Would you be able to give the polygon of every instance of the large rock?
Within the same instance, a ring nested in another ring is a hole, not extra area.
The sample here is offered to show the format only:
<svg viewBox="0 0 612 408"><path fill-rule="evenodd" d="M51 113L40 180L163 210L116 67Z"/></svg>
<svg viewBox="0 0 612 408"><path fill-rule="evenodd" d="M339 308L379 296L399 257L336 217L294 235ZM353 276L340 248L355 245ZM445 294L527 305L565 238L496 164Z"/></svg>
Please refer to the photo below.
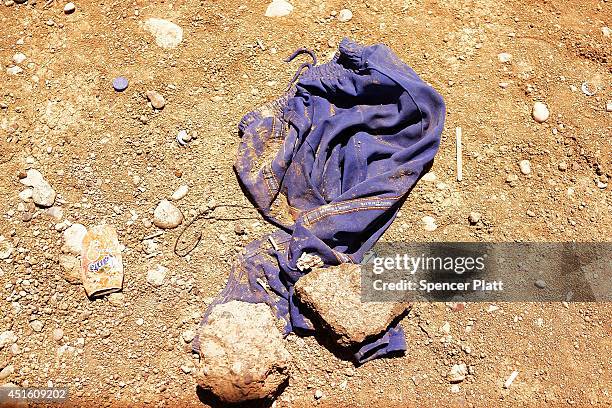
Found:
<svg viewBox="0 0 612 408"><path fill-rule="evenodd" d="M200 345L201 366L196 376L201 387L212 392L224 402L237 402L264 398L275 394L281 385L288 381L290 356L284 346L282 336L275 324L275 320L269 307L264 304L254 304L238 301L232 301L214 307L208 319L208 323L200 328L198 334Z"/></svg>
<svg viewBox="0 0 612 408"><path fill-rule="evenodd" d="M317 268L299 279L295 287L295 291L300 301L318 317L324 325L330 328L336 341L343 346L350 346L361 343L368 337L379 335L388 329L390 324L410 306L406 303L386 302L363 302L361 298L361 266L354 264L340 264L342 265L325 268Z"/></svg>
<svg viewBox="0 0 612 408"><path fill-rule="evenodd" d="M82 251L83 247L83 239L87 233L87 229L84 225L75 223L66 229L63 234L64 244L63 251L69 252L76 255L80 255Z"/></svg>
<svg viewBox="0 0 612 408"><path fill-rule="evenodd" d="M21 180L21 183L29 187L33 187L32 196L34 203L42 207L49 207L53 205L56 197L56 193L49 183L45 180L40 172L35 169L29 169L26 174L27 176Z"/></svg>
<svg viewBox="0 0 612 408"><path fill-rule="evenodd" d="M155 37L157 45L163 48L175 48L180 44L183 38L183 31L181 27L167 20L156 18L149 18L144 25L145 29L151 33Z"/></svg>

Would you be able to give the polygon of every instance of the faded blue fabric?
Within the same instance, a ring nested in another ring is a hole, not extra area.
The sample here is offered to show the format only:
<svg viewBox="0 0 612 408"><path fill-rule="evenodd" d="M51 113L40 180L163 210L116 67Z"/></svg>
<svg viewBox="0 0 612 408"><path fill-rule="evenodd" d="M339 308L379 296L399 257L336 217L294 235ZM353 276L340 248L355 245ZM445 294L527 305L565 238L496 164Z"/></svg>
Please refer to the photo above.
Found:
<svg viewBox="0 0 612 408"><path fill-rule="evenodd" d="M250 244L237 258L225 289L207 310L202 325L214 305L232 300L267 303L286 324L286 331L310 332L313 328L293 294L293 285L305 273L297 268L297 261L303 253L318 255L327 266L348 262L358 263L389 226L414 185L430 166L438 149L445 116L445 107L441 96L423 81L386 46L379 44L366 47L344 38L332 62L307 67L285 95L245 115L239 125L241 140L235 167L239 179L250 199L267 220L280 228L276 232ZM368 340L355 350L355 361L362 362L407 348L401 327L397 325L378 338Z"/></svg>

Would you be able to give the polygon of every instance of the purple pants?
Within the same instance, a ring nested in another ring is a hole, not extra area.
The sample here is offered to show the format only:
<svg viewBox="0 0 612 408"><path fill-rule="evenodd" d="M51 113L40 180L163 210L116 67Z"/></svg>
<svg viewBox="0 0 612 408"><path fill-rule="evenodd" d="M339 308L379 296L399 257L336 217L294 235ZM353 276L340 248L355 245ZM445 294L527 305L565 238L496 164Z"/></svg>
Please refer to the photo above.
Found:
<svg viewBox="0 0 612 408"><path fill-rule="evenodd" d="M344 38L333 61L317 66L303 64L286 94L244 116L239 125L241 140L235 167L239 179L250 199L267 220L278 227L277 231L248 245L237 258L225 289L209 307L201 324L205 324L209 311L217 304L233 300L268 303L279 318L286 322L286 331L306 332L313 330L311 323L302 313L293 292L293 285L306 271L296 265L303 253L315 255L327 266L348 262L358 263L389 226L414 185L429 168L438 149L445 116L445 107L441 96L423 81L386 46L379 44L366 47ZM399 324L377 338L367 341L355 350L355 361L362 362L407 348L403 332ZM306 50L298 50L293 57ZM193 348L198 349L197 338Z"/></svg>

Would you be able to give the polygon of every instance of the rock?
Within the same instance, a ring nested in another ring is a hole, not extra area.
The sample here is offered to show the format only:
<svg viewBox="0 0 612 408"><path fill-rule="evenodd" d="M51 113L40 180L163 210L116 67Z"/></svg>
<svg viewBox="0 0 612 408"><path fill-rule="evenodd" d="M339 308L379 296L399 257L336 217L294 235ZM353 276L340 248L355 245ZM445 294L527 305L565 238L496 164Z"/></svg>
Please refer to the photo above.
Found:
<svg viewBox="0 0 612 408"><path fill-rule="evenodd" d="M167 20L156 18L150 18L144 23L144 28L152 34L155 38L157 45L163 48L175 48L182 42L183 36L183 31L181 27Z"/></svg>
<svg viewBox="0 0 612 408"><path fill-rule="evenodd" d="M435 182L437 178L435 172L427 172L422 178L422 180L429 182Z"/></svg>
<svg viewBox="0 0 612 408"><path fill-rule="evenodd" d="M21 53L16 53L13 57L13 62L16 64L20 64L24 62L27 58L25 54Z"/></svg>
<svg viewBox="0 0 612 408"><path fill-rule="evenodd" d="M181 365L181 367L180 367L183 372L183 373L187 374L191 373L192 369L193 368L187 365Z"/></svg>
<svg viewBox="0 0 612 408"><path fill-rule="evenodd" d="M8 259L12 254L12 252L14 248L10 240L6 239L4 236L0 235L0 259Z"/></svg>
<svg viewBox="0 0 612 408"><path fill-rule="evenodd" d="M73 254L80 255L83 249L83 240L87 232L86 227L81 224L73 224L65 230L63 234L64 244L64 250Z"/></svg>
<svg viewBox="0 0 612 408"><path fill-rule="evenodd" d="M343 22L347 22L351 20L353 16L352 12L348 9L343 9L339 11L338 17L338 21Z"/></svg>
<svg viewBox="0 0 612 408"><path fill-rule="evenodd" d="M602 27L602 33L604 37L610 37L612 34L612 29L606 26Z"/></svg>
<svg viewBox="0 0 612 408"><path fill-rule="evenodd" d="M34 203L42 207L48 207L52 206L56 198L56 194L50 184L46 181L38 170L32 169L28 169L26 175L26 177L20 180L21 183L33 189L32 196Z"/></svg>
<svg viewBox="0 0 612 408"><path fill-rule="evenodd" d="M460 391L460 386L457 384L453 384L450 389L451 393L459 393Z"/></svg>
<svg viewBox="0 0 612 408"><path fill-rule="evenodd" d="M41 321L37 320L32 320L34 321L30 322L30 327L36 332L41 332L44 326L44 325Z"/></svg>
<svg viewBox="0 0 612 408"><path fill-rule="evenodd" d="M59 254L59 263L62 268L63 272L62 276L65 280L71 284L80 284L81 282L80 262L79 258L71 255L63 254Z"/></svg>
<svg viewBox="0 0 612 408"><path fill-rule="evenodd" d="M265 13L265 17L281 17L289 15L293 10L293 6L288 2L284 0L273 0L268 6Z"/></svg>
<svg viewBox="0 0 612 408"><path fill-rule="evenodd" d="M321 399L324 395L322 391L320 390L316 390L314 394L314 398L317 400Z"/></svg>
<svg viewBox="0 0 612 408"><path fill-rule="evenodd" d="M74 3L70 2L66 4L63 9L65 14L70 14L74 12L76 8Z"/></svg>
<svg viewBox="0 0 612 408"><path fill-rule="evenodd" d="M125 301L125 295L121 293L112 293L107 296L108 302L115 306L123 306Z"/></svg>
<svg viewBox="0 0 612 408"><path fill-rule="evenodd" d="M535 286L540 289L544 289L546 287L546 283L545 281L540 279L535 281Z"/></svg>
<svg viewBox="0 0 612 408"><path fill-rule="evenodd" d="M519 163L519 167L522 174L527 175L531 173L531 168L529 160L521 160Z"/></svg>
<svg viewBox="0 0 612 408"><path fill-rule="evenodd" d="M449 322L444 322L444 324L440 327L439 331L445 334L450 334L451 331L451 327Z"/></svg>
<svg viewBox="0 0 612 408"><path fill-rule="evenodd" d="M568 164L564 161L563 161L558 164L558 169L561 171L566 171L568 168Z"/></svg>
<svg viewBox="0 0 612 408"><path fill-rule="evenodd" d="M499 61L503 63L508 63L510 62L512 58L512 54L506 53L499 53L498 56Z"/></svg>
<svg viewBox="0 0 612 408"><path fill-rule="evenodd" d="M468 220L471 225L476 225L481 219L481 213L477 212L471 212L468 217Z"/></svg>
<svg viewBox="0 0 612 408"><path fill-rule="evenodd" d="M33 194L33 189L31 188L27 188L19 193L18 196L20 199L21 200L25 202L32 200Z"/></svg>
<svg viewBox="0 0 612 408"><path fill-rule="evenodd" d="M153 222L157 227L165 229L170 229L175 228L182 223L183 219L183 215L180 210L167 200L162 200L158 205L154 212L154 217Z"/></svg>
<svg viewBox="0 0 612 408"><path fill-rule="evenodd" d="M182 199L184 197L185 197L189 190L187 185L181 185L181 186L177 188L177 190L172 194L171 199L175 201Z"/></svg>
<svg viewBox="0 0 612 408"><path fill-rule="evenodd" d="M341 265L324 268L317 268L300 278L295 286L295 290L301 302L317 317L323 322L325 326L330 328L337 343L343 346L350 346L362 343L366 338L383 333L396 318L407 310L410 304L393 302L363 302L361 296L361 266L354 264L341 264Z"/></svg>
<svg viewBox="0 0 612 408"><path fill-rule="evenodd" d="M64 334L63 330L61 328L57 328L53 330L52 337L54 341L58 342L63 338Z"/></svg>
<svg viewBox="0 0 612 408"><path fill-rule="evenodd" d="M462 364L455 365L451 368L447 375L447 379L452 383L459 383L465 380L466 376L468 373L467 367L465 363L460 363Z"/></svg>
<svg viewBox="0 0 612 408"><path fill-rule="evenodd" d="M136 319L135 323L139 326L142 326L144 323L144 319L140 318Z"/></svg>
<svg viewBox="0 0 612 408"><path fill-rule="evenodd" d="M262 303L255 304L238 301L231 301L214 307L209 315L207 324L201 327L198 334L199 341L200 367L196 374L197 383L204 389L211 391L222 401L231 403L265 398L274 395L281 386L287 383L289 375L289 365L291 357L285 348L281 333L275 324L275 319L269 307Z"/></svg>
<svg viewBox="0 0 612 408"><path fill-rule="evenodd" d="M114 89L118 92L122 92L126 90L129 84L129 82L127 78L123 77L118 77L113 79L112 84Z"/></svg>
<svg viewBox="0 0 612 408"><path fill-rule="evenodd" d="M154 239L147 239L142 242L144 253L148 255L155 253L156 251L157 253L158 245Z"/></svg>
<svg viewBox="0 0 612 408"><path fill-rule="evenodd" d="M437 229L437 225L434 218L430 216L424 216L422 219L423 224L424 224L423 228L427 231L431 232L436 230Z"/></svg>
<svg viewBox="0 0 612 408"><path fill-rule="evenodd" d="M191 137L186 130L180 130L177 135L176 139L177 143L181 146L186 146L188 142L192 141L191 140Z"/></svg>
<svg viewBox="0 0 612 408"><path fill-rule="evenodd" d="M195 337L195 332L192 330L186 330L186 331L182 333L182 337L185 342L187 343L191 343Z"/></svg>
<svg viewBox="0 0 612 408"><path fill-rule="evenodd" d="M547 121L550 115L550 113L545 103L540 102L536 102L533 107L532 114L532 116L536 122L541 123Z"/></svg>
<svg viewBox="0 0 612 408"><path fill-rule="evenodd" d="M612 112L612 100L608 101L607 100L606 107L606 111L608 112Z"/></svg>
<svg viewBox="0 0 612 408"><path fill-rule="evenodd" d="M18 340L17 337L13 331L5 331L1 333L0 334L0 350L4 348L4 347L8 345L12 345L14 343Z"/></svg>
<svg viewBox="0 0 612 408"><path fill-rule="evenodd" d="M163 96L157 92L155 91L147 91L146 94L147 99L149 100L152 106L156 109L160 110L164 108L165 104L165 100Z"/></svg>
<svg viewBox="0 0 612 408"><path fill-rule="evenodd" d="M6 69L7 74L12 75L17 75L23 73L23 69L21 67L17 66L11 66Z"/></svg>
<svg viewBox="0 0 612 408"><path fill-rule="evenodd" d="M9 365L0 370L0 381L2 381L4 380L14 373L14 367L13 365Z"/></svg>
<svg viewBox="0 0 612 408"><path fill-rule="evenodd" d="M163 285L164 280L169 269L161 265L157 265L154 269L150 269L147 273L146 279L148 283L155 287L159 287Z"/></svg>

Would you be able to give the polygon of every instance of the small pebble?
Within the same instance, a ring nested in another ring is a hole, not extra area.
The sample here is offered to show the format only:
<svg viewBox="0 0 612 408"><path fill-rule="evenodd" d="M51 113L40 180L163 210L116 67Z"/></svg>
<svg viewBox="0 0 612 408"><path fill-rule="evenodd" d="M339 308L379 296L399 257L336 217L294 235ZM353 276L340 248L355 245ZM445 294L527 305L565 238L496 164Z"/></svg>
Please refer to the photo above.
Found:
<svg viewBox="0 0 612 408"><path fill-rule="evenodd" d="M157 265L156 267L148 271L146 279L149 284L155 287L161 287L169 269L161 265Z"/></svg>
<svg viewBox="0 0 612 408"><path fill-rule="evenodd" d="M147 91L146 94L147 99L149 100L154 109L160 110L164 108L165 104L165 100L163 96L157 92L155 91Z"/></svg>
<svg viewBox="0 0 612 408"><path fill-rule="evenodd" d="M316 390L314 396L315 399L318 400L322 398L323 396L323 392L320 390Z"/></svg>
<svg viewBox="0 0 612 408"><path fill-rule="evenodd" d="M341 22L347 22L351 20L353 16L352 12L348 9L342 9L338 14L338 20Z"/></svg>
<svg viewBox="0 0 612 408"><path fill-rule="evenodd" d="M546 283L545 281L540 279L535 281L535 285L537 288L544 289L546 287Z"/></svg>
<svg viewBox="0 0 612 408"><path fill-rule="evenodd" d="M448 373L447 376L448 381L452 383L458 383L464 381L468 372L468 371L467 367L465 363L460 363L462 364L457 364L452 367Z"/></svg>
<svg viewBox="0 0 612 408"><path fill-rule="evenodd" d="M503 63L507 63L511 61L512 58L512 54L506 53L499 53L498 56L499 61Z"/></svg>
<svg viewBox="0 0 612 408"><path fill-rule="evenodd" d="M187 343L191 343L195 337L195 332L192 330L186 330L186 331L182 333L182 337L185 342Z"/></svg>
<svg viewBox="0 0 612 408"><path fill-rule="evenodd" d="M188 192L188 186L186 185L180 185L182 186L178 187L176 191L171 195L171 199L174 201L180 200L186 196Z"/></svg>
<svg viewBox="0 0 612 408"><path fill-rule="evenodd" d="M437 225L434 218L430 216L424 216L422 219L423 224L424 224L423 228L427 231L431 232L436 230L437 229Z"/></svg>
<svg viewBox="0 0 612 408"><path fill-rule="evenodd" d="M11 66L13 67L8 67L6 70L7 74L12 75L17 75L23 73L23 69L21 67L17 66Z"/></svg>
<svg viewBox="0 0 612 408"><path fill-rule="evenodd" d="M450 389L451 393L459 393L460 391L460 386L457 384L453 384Z"/></svg>
<svg viewBox="0 0 612 408"><path fill-rule="evenodd" d="M607 100L606 107L606 111L608 112L612 112L612 100L608 101Z"/></svg>
<svg viewBox="0 0 612 408"><path fill-rule="evenodd" d="M70 14L74 12L76 8L74 3L70 2L64 6L64 9L63 9L66 14Z"/></svg>
<svg viewBox="0 0 612 408"><path fill-rule="evenodd" d="M140 318L136 319L135 323L140 326L142 326L144 323L144 319Z"/></svg>
<svg viewBox="0 0 612 408"><path fill-rule="evenodd" d="M568 164L564 161L563 161L558 164L558 169L561 171L566 171L568 168Z"/></svg>
<svg viewBox="0 0 612 408"><path fill-rule="evenodd" d="M64 334L63 330L61 328L57 328L53 330L53 332L52 336L54 341L59 341L63 338Z"/></svg>
<svg viewBox="0 0 612 408"><path fill-rule="evenodd" d="M180 210L167 200L162 200L155 209L154 214L154 218L153 222L157 227L165 229L171 229L176 227L182 223L183 219L183 215Z"/></svg>
<svg viewBox="0 0 612 408"><path fill-rule="evenodd" d="M39 320L35 320L31 322L30 323L30 327L36 332L41 332L43 328L44 324L40 321Z"/></svg>
<svg viewBox="0 0 612 408"><path fill-rule="evenodd" d="M471 212L468 217L468 220L471 225L475 225L480 221L481 217L481 213L477 212Z"/></svg>
<svg viewBox="0 0 612 408"><path fill-rule="evenodd" d="M114 79L113 78L112 84L114 89L118 92L123 92L128 86L128 82L127 78L123 77L118 77Z"/></svg>
<svg viewBox="0 0 612 408"><path fill-rule="evenodd" d="M268 6L265 13L265 17L281 17L289 15L293 10L293 5L288 2L284 0L273 0Z"/></svg>
<svg viewBox="0 0 612 408"><path fill-rule="evenodd" d="M13 57L13 62L16 64L20 64L24 62L27 58L23 53L16 53Z"/></svg>
<svg viewBox="0 0 612 408"><path fill-rule="evenodd" d="M536 122L541 123L547 121L550 115L550 113L545 103L540 102L536 102L533 107L532 114L532 116Z"/></svg>
<svg viewBox="0 0 612 408"><path fill-rule="evenodd" d="M519 167L522 174L527 175L531 173L531 168L529 160L521 160L519 163Z"/></svg>

